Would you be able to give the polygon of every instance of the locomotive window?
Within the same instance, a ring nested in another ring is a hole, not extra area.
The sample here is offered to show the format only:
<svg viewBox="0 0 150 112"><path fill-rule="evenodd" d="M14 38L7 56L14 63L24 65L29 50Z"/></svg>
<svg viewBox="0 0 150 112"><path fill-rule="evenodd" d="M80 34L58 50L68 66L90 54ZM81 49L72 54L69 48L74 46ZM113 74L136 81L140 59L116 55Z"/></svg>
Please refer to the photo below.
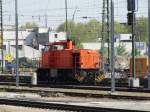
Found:
<svg viewBox="0 0 150 112"><path fill-rule="evenodd" d="M58 45L54 46L57 47L57 50L61 50L64 49L62 45Z"/></svg>
<svg viewBox="0 0 150 112"><path fill-rule="evenodd" d="M42 51L46 52L49 51L49 46L45 46L44 50Z"/></svg>
<svg viewBox="0 0 150 112"><path fill-rule="evenodd" d="M55 34L55 38L58 38L58 34Z"/></svg>

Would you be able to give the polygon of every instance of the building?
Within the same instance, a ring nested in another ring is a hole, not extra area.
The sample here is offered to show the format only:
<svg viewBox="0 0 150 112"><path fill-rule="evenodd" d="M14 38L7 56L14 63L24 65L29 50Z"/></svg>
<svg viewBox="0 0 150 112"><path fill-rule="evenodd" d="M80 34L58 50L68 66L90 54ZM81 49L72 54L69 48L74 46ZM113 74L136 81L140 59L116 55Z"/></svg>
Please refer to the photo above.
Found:
<svg viewBox="0 0 150 112"><path fill-rule="evenodd" d="M39 59L41 56L41 52L45 45L50 42L62 41L66 40L66 33L62 32L59 33L55 32L50 32L50 29L48 28L36 28L32 29L20 30L18 32L18 48L19 58L24 57L25 57L29 59ZM6 30L3 32L4 46L3 44L4 52L4 56L8 55L8 54L12 56L14 59L16 56L16 41L15 30L9 29L10 30ZM0 57L1 59L1 55Z"/></svg>
<svg viewBox="0 0 150 112"><path fill-rule="evenodd" d="M46 45L47 42L49 42L49 35L50 29L48 28L33 28L35 29L31 29L27 31L30 32L30 36L29 34L26 38L25 36L26 40L25 38L25 44L27 45L38 49L38 45Z"/></svg>
<svg viewBox="0 0 150 112"><path fill-rule="evenodd" d="M115 42L115 48L116 48L121 45L125 47L126 51L130 56L132 52L132 37L131 39L132 34L116 34L114 38ZM142 55L145 55L147 51L147 46L145 42L135 42L135 48L140 51ZM83 48L87 49L100 50L101 48L101 43L97 43L99 42L95 43L82 43L83 47ZM103 45L106 47L108 47L108 44L106 43ZM115 53L117 53L116 50Z"/></svg>
<svg viewBox="0 0 150 112"><path fill-rule="evenodd" d="M114 37L116 42L131 42L132 40L132 34L116 34L115 37Z"/></svg>
<svg viewBox="0 0 150 112"><path fill-rule="evenodd" d="M67 39L67 37L65 32L58 32L60 33L56 32L49 32L49 42L56 42L63 41Z"/></svg>
<svg viewBox="0 0 150 112"><path fill-rule="evenodd" d="M19 58L24 57L29 58L27 59L32 59L34 58L39 59L39 58L41 55L41 50L43 47L42 45L38 45L38 49L32 48L34 47L30 44L28 44L33 42L32 41L33 41L32 38L35 37L36 37L36 32L25 30L23 31L18 31L18 50ZM4 57L7 55L11 55L15 60L16 54L16 46L15 31L12 30L10 31L5 30L4 33L3 39L4 39L3 41ZM31 42L29 40L30 37L31 39Z"/></svg>

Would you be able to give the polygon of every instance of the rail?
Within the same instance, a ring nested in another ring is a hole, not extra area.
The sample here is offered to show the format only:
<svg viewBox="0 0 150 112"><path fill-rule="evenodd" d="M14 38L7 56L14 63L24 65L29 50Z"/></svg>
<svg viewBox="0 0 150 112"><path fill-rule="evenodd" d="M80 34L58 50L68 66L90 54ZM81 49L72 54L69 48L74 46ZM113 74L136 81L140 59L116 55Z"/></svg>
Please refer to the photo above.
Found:
<svg viewBox="0 0 150 112"><path fill-rule="evenodd" d="M146 111L130 110L124 109L108 108L98 107L86 106L82 106L74 104L70 104L63 102L52 102L40 101L26 100L20 99L22 100L18 99L10 99L0 98L0 104L11 105L15 106L19 106L30 107L35 108L50 109L64 110L69 111L84 112L146 112Z"/></svg>

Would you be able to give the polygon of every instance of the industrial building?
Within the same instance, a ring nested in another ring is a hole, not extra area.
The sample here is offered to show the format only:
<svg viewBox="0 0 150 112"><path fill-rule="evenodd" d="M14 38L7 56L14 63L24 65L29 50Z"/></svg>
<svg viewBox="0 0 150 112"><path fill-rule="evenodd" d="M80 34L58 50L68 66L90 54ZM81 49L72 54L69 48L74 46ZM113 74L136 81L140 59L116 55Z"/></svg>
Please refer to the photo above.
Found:
<svg viewBox="0 0 150 112"><path fill-rule="evenodd" d="M131 38L131 34L117 34L119 35L115 35L114 39L115 37L115 48L116 48L121 45L123 45L125 48L126 51L130 56L132 52L132 45ZM101 47L101 42L95 42L97 43L92 42L88 42L86 43L82 43L83 47L83 48L88 49L99 50ZM135 42L135 45L136 49L140 50L142 56L143 55L147 53L147 48L148 50L146 43L144 42ZM104 47L108 47L108 44L106 43L105 42ZM117 52L116 50L115 52Z"/></svg>

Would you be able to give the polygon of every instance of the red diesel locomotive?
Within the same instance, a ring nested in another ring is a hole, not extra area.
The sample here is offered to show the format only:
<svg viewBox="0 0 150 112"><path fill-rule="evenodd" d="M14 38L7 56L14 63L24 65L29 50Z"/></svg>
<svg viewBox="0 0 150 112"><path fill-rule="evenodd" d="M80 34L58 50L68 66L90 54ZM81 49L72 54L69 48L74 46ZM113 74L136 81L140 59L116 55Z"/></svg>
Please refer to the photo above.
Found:
<svg viewBox="0 0 150 112"><path fill-rule="evenodd" d="M93 81L97 80L100 75L101 61L101 56L99 52L95 50L83 49L79 49L75 48L75 44L70 40L68 40L63 42L59 42L49 43L49 44L45 46L45 48L42 53L42 57L41 59L39 68L37 69L38 81L39 82L51 82L55 81L60 82L73 82L71 81L86 82Z"/></svg>

